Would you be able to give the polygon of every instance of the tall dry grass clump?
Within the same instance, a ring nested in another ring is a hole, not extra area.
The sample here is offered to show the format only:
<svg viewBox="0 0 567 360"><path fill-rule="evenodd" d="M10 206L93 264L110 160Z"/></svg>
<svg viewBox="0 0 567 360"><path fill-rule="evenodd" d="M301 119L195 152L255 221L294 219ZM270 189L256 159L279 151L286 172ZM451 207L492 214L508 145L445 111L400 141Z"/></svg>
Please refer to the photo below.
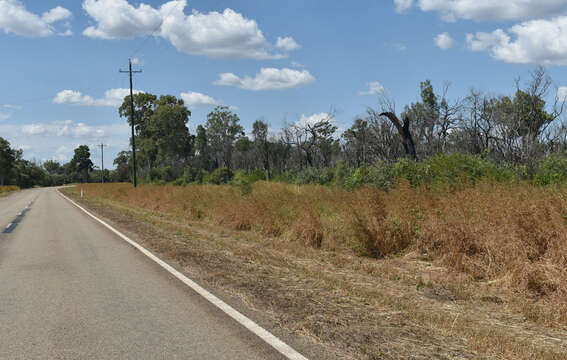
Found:
<svg viewBox="0 0 567 360"><path fill-rule="evenodd" d="M314 185L301 186L277 183L258 182L254 184L252 193L245 195L231 186L204 185L183 187L167 186L142 186L134 190L127 184L85 185L87 195L111 200L132 206L193 221L206 221L237 230L250 230L268 237L275 237L305 246L333 251L349 251L364 256L380 258L412 251L467 276L472 281L496 284L538 304L552 304L559 312L546 314L550 321L567 322L567 188L551 188L535 187L525 183L482 183L456 191L423 187L417 188L402 183L388 193L373 187L363 187L349 191ZM528 306L525 314L540 318L539 307Z"/></svg>
<svg viewBox="0 0 567 360"><path fill-rule="evenodd" d="M19 190L19 187L15 186L0 186L0 196L2 196L7 194L11 192Z"/></svg>

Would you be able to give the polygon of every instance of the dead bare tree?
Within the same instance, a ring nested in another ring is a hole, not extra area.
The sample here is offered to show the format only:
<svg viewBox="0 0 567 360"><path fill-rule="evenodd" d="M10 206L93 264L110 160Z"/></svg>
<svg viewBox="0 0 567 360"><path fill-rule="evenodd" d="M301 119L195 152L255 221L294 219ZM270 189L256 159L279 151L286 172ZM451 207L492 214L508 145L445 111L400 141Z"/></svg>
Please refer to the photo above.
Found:
<svg viewBox="0 0 567 360"><path fill-rule="evenodd" d="M378 115L380 116L384 116L388 118L393 124L396 128L402 139L402 143L405 151L407 155L414 159L417 159L417 156L415 148L415 144L412 137L409 127L410 127L410 121L408 116L404 117L403 123L399 120L395 113L391 112L383 112Z"/></svg>

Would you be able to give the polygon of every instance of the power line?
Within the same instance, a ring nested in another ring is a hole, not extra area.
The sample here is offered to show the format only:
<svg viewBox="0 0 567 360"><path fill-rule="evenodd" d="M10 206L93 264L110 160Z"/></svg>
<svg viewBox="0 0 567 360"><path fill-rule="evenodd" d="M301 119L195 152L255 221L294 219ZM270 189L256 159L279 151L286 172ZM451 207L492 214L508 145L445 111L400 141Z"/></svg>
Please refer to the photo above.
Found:
<svg viewBox="0 0 567 360"><path fill-rule="evenodd" d="M132 71L132 62L129 58L129 70L118 70L122 73L129 73L130 89L130 96L131 118L131 127L132 145L133 179L133 183L134 189L137 185L136 172L136 154L135 139L134 124L135 122L134 107L133 88L132 73L140 73L143 71L141 70Z"/></svg>

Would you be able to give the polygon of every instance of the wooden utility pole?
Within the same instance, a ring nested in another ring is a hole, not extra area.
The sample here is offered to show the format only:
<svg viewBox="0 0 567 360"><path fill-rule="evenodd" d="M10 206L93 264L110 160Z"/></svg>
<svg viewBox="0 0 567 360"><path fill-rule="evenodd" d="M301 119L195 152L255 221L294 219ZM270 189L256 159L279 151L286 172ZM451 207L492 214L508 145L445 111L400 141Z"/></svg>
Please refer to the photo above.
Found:
<svg viewBox="0 0 567 360"><path fill-rule="evenodd" d="M103 149L105 145L101 142L100 146L99 144L101 151L101 171L102 169L101 176L101 183L104 183L104 154Z"/></svg>
<svg viewBox="0 0 567 360"><path fill-rule="evenodd" d="M130 89L130 95L131 117L131 126L132 148L132 160L133 166L132 164L133 172L133 186L135 187L137 186L136 171L136 155L135 136L135 132L134 128L135 124L134 103L133 92L133 88L132 73L141 73L141 70L133 71L132 68L132 63L130 58L129 60L129 70L120 70L121 73L129 73Z"/></svg>

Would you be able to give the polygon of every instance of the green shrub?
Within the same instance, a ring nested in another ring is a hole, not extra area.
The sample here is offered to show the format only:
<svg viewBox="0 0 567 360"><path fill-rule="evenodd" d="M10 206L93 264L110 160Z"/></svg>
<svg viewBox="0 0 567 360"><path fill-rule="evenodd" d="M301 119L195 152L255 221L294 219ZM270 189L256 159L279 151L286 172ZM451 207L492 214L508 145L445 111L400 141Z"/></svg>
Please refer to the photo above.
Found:
<svg viewBox="0 0 567 360"><path fill-rule="evenodd" d="M322 169L309 167L299 171L296 176L295 182L298 184L311 184L328 185L332 183L334 177L334 173L333 169Z"/></svg>
<svg viewBox="0 0 567 360"><path fill-rule="evenodd" d="M380 162L374 166L368 168L368 172L366 176L368 184L369 184L386 191L394 187L396 183L396 180L392 164L384 162Z"/></svg>
<svg viewBox="0 0 567 360"><path fill-rule="evenodd" d="M537 172L534 178L534 183L538 185L556 185L563 184L567 182L567 158L555 155L551 155L542 160L538 167Z"/></svg>
<svg viewBox="0 0 567 360"><path fill-rule="evenodd" d="M226 167L222 167L215 170L210 174L210 178L208 179L210 183L219 185L222 184L229 184L234 175L232 171Z"/></svg>
<svg viewBox="0 0 567 360"><path fill-rule="evenodd" d="M188 184L194 182L199 182L199 180L202 180L202 174L200 174L200 170L189 166L185 168L184 169L183 174L182 176L184 180L184 182Z"/></svg>
<svg viewBox="0 0 567 360"><path fill-rule="evenodd" d="M344 163L344 161L340 160L337 164L334 170L334 185L342 188L345 187L345 183L349 175L349 172Z"/></svg>
<svg viewBox="0 0 567 360"><path fill-rule="evenodd" d="M161 173L159 169L157 168L152 168L148 170L146 176L146 182L149 183L154 183L160 180Z"/></svg>
<svg viewBox="0 0 567 360"><path fill-rule="evenodd" d="M178 178L174 181L173 182L172 184L175 186L185 186L186 184L184 177L180 177Z"/></svg>
<svg viewBox="0 0 567 360"><path fill-rule="evenodd" d="M351 173L349 174L345 180L344 187L348 189L352 189L363 184L367 184L368 182L368 168L363 166L356 169Z"/></svg>
<svg viewBox="0 0 567 360"><path fill-rule="evenodd" d="M264 170L260 169L256 169L251 171L247 174L250 180L253 183L257 181L266 180L266 174Z"/></svg>
<svg viewBox="0 0 567 360"><path fill-rule="evenodd" d="M174 181L177 177L175 173L174 168L171 166L165 166L167 167L163 167L160 172L160 179L166 182L170 182Z"/></svg>
<svg viewBox="0 0 567 360"><path fill-rule="evenodd" d="M252 176L248 174L244 171L240 170L235 173L231 183L232 183L233 186L237 187L240 191L242 195L247 195L251 193L252 191L252 185L254 181L252 180Z"/></svg>

